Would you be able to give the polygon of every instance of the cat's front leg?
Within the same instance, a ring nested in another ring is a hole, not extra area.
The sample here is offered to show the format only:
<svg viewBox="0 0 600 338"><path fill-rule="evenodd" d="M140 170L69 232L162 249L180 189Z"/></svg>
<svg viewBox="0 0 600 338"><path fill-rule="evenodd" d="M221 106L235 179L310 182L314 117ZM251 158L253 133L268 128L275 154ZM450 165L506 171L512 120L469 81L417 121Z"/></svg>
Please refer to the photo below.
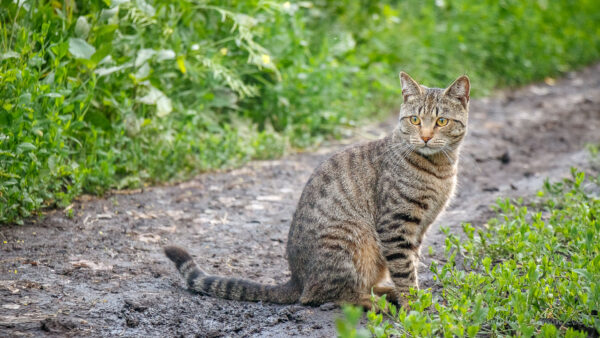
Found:
<svg viewBox="0 0 600 338"><path fill-rule="evenodd" d="M401 306L406 307L408 304L408 299L410 291L410 288L418 289L417 268L417 264L418 260L416 252L411 251L405 253L406 257L396 259L394 254L386 255L391 278L395 287L392 295L389 296L392 301Z"/></svg>
<svg viewBox="0 0 600 338"><path fill-rule="evenodd" d="M388 295L388 299L399 305L406 306L408 303L408 297L410 288L418 288L417 272L418 254L418 245L410 237L406 235L404 230L396 231L390 231L399 229L386 229L389 231L380 231L379 234L382 247L382 253L386 261L394 287L393 293Z"/></svg>

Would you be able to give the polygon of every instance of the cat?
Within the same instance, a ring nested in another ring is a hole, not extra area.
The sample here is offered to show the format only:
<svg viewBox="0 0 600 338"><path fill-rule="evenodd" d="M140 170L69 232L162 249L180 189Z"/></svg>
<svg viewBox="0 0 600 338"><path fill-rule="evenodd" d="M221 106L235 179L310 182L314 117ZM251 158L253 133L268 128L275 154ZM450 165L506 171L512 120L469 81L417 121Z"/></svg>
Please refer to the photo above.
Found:
<svg viewBox="0 0 600 338"><path fill-rule="evenodd" d="M400 76L403 96L398 123L391 134L379 140L351 147L336 153L317 167L306 184L299 200L288 235L287 250L291 279L280 285L265 285L246 280L210 275L200 269L184 249L174 246L164 247L166 255L173 261L191 289L201 294L228 299L247 301L261 301L286 304L298 302L309 305L317 305L330 302L355 304L370 307L372 290L376 295L386 294L387 299L405 307L407 293L411 287L418 288L417 269L419 250L425 232L447 205L453 194L456 183L459 149L467 130L470 83L468 76L460 76L446 89L430 88L420 85L407 74L401 71Z"/></svg>

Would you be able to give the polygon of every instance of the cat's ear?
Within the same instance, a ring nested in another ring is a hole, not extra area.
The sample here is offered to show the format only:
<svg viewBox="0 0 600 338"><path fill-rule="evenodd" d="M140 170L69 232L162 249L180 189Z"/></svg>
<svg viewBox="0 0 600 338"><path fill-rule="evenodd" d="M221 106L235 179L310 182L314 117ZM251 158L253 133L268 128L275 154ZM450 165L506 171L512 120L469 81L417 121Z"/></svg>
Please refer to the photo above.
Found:
<svg viewBox="0 0 600 338"><path fill-rule="evenodd" d="M462 106L466 109L468 103L470 99L470 80L465 74L457 79L445 90L444 95L457 99L461 102Z"/></svg>
<svg viewBox="0 0 600 338"><path fill-rule="evenodd" d="M416 96L421 96L423 92L421 86L405 72L400 72L399 76L401 81L402 91L404 102L407 102L411 97Z"/></svg>

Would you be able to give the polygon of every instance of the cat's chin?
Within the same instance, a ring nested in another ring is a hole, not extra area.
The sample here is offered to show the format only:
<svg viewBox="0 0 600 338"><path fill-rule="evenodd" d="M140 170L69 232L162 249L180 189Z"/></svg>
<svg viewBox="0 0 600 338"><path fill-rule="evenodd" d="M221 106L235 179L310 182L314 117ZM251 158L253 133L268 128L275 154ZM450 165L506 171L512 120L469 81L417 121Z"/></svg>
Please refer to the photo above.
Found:
<svg viewBox="0 0 600 338"><path fill-rule="evenodd" d="M423 146L425 147L418 148L417 151L418 152L423 155L432 155L437 153L441 151L441 148L437 148L427 147Z"/></svg>

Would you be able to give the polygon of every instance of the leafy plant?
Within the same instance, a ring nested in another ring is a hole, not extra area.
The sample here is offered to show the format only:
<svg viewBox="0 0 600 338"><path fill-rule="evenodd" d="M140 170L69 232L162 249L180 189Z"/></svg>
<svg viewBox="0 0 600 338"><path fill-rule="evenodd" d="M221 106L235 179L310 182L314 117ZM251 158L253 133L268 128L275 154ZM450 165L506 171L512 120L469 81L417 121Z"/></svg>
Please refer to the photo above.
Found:
<svg viewBox="0 0 600 338"><path fill-rule="evenodd" d="M372 311L367 314L369 331L376 337L401 336L506 336L583 337L600 332L600 246L600 223L597 218L600 213L600 178L586 179L584 173L573 170L572 178L553 184L547 182L539 196L544 199L532 208L506 200L498 200L497 207L498 217L490 221L486 227L478 229L466 223L462 226L467 238L461 239L450 233L446 239L446 255L449 261L441 267L433 262L431 269L441 290L438 294L427 290L412 290L409 309L396 309L392 304L374 302ZM463 263L458 265L458 256Z"/></svg>
<svg viewBox="0 0 600 338"><path fill-rule="evenodd" d="M406 70L428 85L446 86L458 73L467 72L473 80L475 95L487 93L492 87L525 83L588 63L600 57L600 3L591 0L565 1L442 1L298 1L238 0L225 2L210 0L105 0L78 1L0 0L0 223L19 222L43 208L67 206L74 197L83 192L102 194L106 189L132 187L170 180L180 180L202 171L239 165L252 158L274 158L291 148L312 146L365 119L373 120L387 114L399 104L398 70Z"/></svg>

